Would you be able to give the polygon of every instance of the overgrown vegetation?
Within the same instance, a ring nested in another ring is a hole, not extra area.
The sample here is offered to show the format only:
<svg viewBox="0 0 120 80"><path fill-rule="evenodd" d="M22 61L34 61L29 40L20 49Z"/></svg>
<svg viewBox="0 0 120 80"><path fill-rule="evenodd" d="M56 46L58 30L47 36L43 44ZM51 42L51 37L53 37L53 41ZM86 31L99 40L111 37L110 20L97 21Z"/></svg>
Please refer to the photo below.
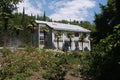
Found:
<svg viewBox="0 0 120 80"><path fill-rule="evenodd" d="M120 63L119 65L120 60L120 56L119 52L120 46L120 25L116 26L115 25L113 32L114 33L110 35L100 41L100 43L94 46L93 50L90 55L86 58L84 58L82 65L83 66L82 69L82 73L87 79L88 80L89 80L90 77L90 80L96 79L94 80L119 80L120 78L119 73L120 75Z"/></svg>
<svg viewBox="0 0 120 80"><path fill-rule="evenodd" d="M93 37L94 43L94 47L92 48L92 52L90 54L87 58L84 58L82 65L81 71L82 71L81 73L84 77L84 79L89 80L120 80L120 75L119 77L120 71L120 63L119 65L120 60L120 56L119 52L120 46L120 17L119 19L120 13L119 15L120 9L120 4L118 0L108 0L107 5L100 5L101 9L102 12L98 14L95 15L95 19L96 29L97 29L95 33L94 34L94 39Z"/></svg>
<svg viewBox="0 0 120 80"><path fill-rule="evenodd" d="M65 20L59 21L58 22L64 23L68 24L68 23L76 25L79 25L91 30L92 36L92 43L94 46L92 45L92 50L91 52L71 51L64 51L66 52L52 50L42 49L41 50L31 47L29 47L23 50L17 50L14 52L9 51L11 50L5 49L1 49L0 52L0 80L47 80L62 80L67 79L71 76L75 78L76 76L78 79L89 80L120 80L120 56L119 52L120 46L120 1L118 0L108 0L107 5L101 5L100 3L101 13L97 14L95 14L95 24L91 24L90 22L86 21L82 21L80 22L75 20L70 22ZM53 21L47 17L46 18L45 11L43 16L37 16L37 19L36 17L31 15L31 16L26 15L23 7L23 13L14 13L13 15L13 12L16 8L16 4L22 1L23 0L6 0L0 2L0 46L7 46L8 42L10 41L17 42L18 39L21 39L22 42L24 42L22 46L30 46L35 43L33 43L34 38L32 35L34 34L35 30L35 24L33 25L35 19L47 21ZM58 48L59 46L59 41L58 43Z"/></svg>
<svg viewBox="0 0 120 80"><path fill-rule="evenodd" d="M69 51L66 53L61 51L47 50L42 49L42 50L37 49L30 47L23 50L18 50L14 52L9 51L11 50L5 49L0 50L0 79L3 80L33 80L34 77L34 80L63 80L69 78L68 76L67 78L67 73L70 72L72 73L68 74L73 77L78 77L80 80L80 63L83 55L85 57L90 54L86 53L83 53L79 51Z"/></svg>

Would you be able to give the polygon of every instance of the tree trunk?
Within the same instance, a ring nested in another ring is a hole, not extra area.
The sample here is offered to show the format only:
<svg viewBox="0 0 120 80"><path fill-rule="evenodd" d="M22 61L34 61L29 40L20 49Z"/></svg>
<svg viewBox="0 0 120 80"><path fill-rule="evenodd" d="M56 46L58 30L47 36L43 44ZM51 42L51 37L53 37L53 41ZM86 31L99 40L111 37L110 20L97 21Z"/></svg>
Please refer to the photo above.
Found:
<svg viewBox="0 0 120 80"><path fill-rule="evenodd" d="M20 31L18 30L16 30L16 50L19 46L19 38L20 40L19 35Z"/></svg>
<svg viewBox="0 0 120 80"><path fill-rule="evenodd" d="M8 19L4 19L4 47L7 47L7 43L8 33L7 27L8 29Z"/></svg>
<svg viewBox="0 0 120 80"><path fill-rule="evenodd" d="M45 46L46 44L46 32L44 30L44 47L47 47Z"/></svg>
<svg viewBox="0 0 120 80"><path fill-rule="evenodd" d="M59 38L57 38L57 47L59 50Z"/></svg>
<svg viewBox="0 0 120 80"><path fill-rule="evenodd" d="M83 40L82 42L82 52L83 50Z"/></svg>
<svg viewBox="0 0 120 80"><path fill-rule="evenodd" d="M70 48L71 50L71 45L72 41L70 37Z"/></svg>
<svg viewBox="0 0 120 80"><path fill-rule="evenodd" d="M33 46L33 33L31 31L31 46Z"/></svg>

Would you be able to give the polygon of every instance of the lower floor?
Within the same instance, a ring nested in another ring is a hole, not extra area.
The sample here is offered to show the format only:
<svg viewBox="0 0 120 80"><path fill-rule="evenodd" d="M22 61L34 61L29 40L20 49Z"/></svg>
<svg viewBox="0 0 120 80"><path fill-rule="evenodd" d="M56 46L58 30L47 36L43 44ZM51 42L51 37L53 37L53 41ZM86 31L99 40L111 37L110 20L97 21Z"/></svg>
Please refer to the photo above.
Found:
<svg viewBox="0 0 120 80"><path fill-rule="evenodd" d="M39 44L39 48L45 48L54 49L67 50L77 50L90 51L91 50L90 41L91 40L79 41L79 38L75 38L75 37L70 39L70 38L65 37L67 38L64 37L64 40L62 36L59 40L56 38L51 38L47 36L46 37L44 40L44 34L43 37L40 37Z"/></svg>
<svg viewBox="0 0 120 80"><path fill-rule="evenodd" d="M90 51L90 48L89 41L84 42L74 41L69 42L71 41L66 41L64 42L54 42L55 48L63 50L67 50L65 49L70 50L77 50Z"/></svg>

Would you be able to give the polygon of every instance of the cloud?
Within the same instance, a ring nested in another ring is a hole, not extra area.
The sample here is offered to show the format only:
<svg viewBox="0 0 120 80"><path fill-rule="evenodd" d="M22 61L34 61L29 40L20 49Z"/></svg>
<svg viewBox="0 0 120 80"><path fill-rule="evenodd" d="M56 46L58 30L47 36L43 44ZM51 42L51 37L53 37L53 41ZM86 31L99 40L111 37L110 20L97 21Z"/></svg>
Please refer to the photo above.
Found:
<svg viewBox="0 0 120 80"><path fill-rule="evenodd" d="M18 4L17 6L18 8L18 12L21 13L23 12L23 6L25 9L25 13L29 15L32 15L30 14L35 15L40 15L42 12L41 13L42 5L39 0L24 0L23 2Z"/></svg>
<svg viewBox="0 0 120 80"><path fill-rule="evenodd" d="M29 15L43 15L43 12L45 9L47 14L48 12L48 16L54 20L58 21L59 20L79 20L77 21L85 20L89 19L94 16L94 11L90 11L93 10L96 6L97 5L96 2L97 4L96 0L24 0L24 2L17 5L18 7L18 12L22 13L23 11L23 7L25 7L25 13Z"/></svg>
<svg viewBox="0 0 120 80"><path fill-rule="evenodd" d="M89 13L89 10L93 8L94 6L95 8L95 3L96 5L95 1L91 0L68 0L64 1L66 0L62 0L60 1L56 1L55 3L55 1L48 7L51 9L55 11L55 13L51 14L52 15L48 16L54 20L64 20L62 19L69 20L78 20L79 21L84 20L88 17L90 17L88 16L92 14L93 13Z"/></svg>

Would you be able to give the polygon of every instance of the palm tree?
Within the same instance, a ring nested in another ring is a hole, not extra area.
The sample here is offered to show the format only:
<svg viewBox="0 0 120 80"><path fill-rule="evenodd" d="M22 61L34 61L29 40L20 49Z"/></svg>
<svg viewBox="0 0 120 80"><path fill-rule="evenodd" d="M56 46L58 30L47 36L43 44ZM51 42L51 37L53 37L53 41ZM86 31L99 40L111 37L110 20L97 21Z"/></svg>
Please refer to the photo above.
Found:
<svg viewBox="0 0 120 80"><path fill-rule="evenodd" d="M49 28L45 25L41 27L40 31L43 32L44 36L44 47L46 44L46 36L49 31Z"/></svg>
<svg viewBox="0 0 120 80"><path fill-rule="evenodd" d="M74 32L67 32L67 37L69 38L70 46L70 50L71 48L72 39L74 36Z"/></svg>
<svg viewBox="0 0 120 80"><path fill-rule="evenodd" d="M31 21L27 26L28 30L29 29L31 33L31 45L34 45L34 35L35 31L37 28L37 23L33 21Z"/></svg>
<svg viewBox="0 0 120 80"><path fill-rule="evenodd" d="M11 15L10 14L5 12L1 12L0 15L1 19L2 18L4 22L4 47L8 46L7 45L7 41L8 42L7 40L8 36L8 22Z"/></svg>
<svg viewBox="0 0 120 80"><path fill-rule="evenodd" d="M15 43L16 43L14 47L17 49L19 44L18 43L18 42L20 38L19 37L20 31L22 31L23 30L22 25L18 25L10 24L12 25L8 25L10 26L8 27L10 31L9 30L10 36L10 43L13 43L11 42L15 41ZM11 40L13 38L15 40Z"/></svg>
<svg viewBox="0 0 120 80"><path fill-rule="evenodd" d="M61 31L57 31L55 32L55 36L57 39L57 49L59 49L59 39L60 39L62 34Z"/></svg>
<svg viewBox="0 0 120 80"><path fill-rule="evenodd" d="M80 36L79 41L82 42L82 52L83 50L83 43L85 42L86 34L84 33Z"/></svg>
<svg viewBox="0 0 120 80"><path fill-rule="evenodd" d="M8 29L8 25L10 17L11 19L12 12L18 7L16 5L20 2L22 2L22 0L2 0L0 3L0 16L4 22L4 47L8 46L7 45Z"/></svg>

